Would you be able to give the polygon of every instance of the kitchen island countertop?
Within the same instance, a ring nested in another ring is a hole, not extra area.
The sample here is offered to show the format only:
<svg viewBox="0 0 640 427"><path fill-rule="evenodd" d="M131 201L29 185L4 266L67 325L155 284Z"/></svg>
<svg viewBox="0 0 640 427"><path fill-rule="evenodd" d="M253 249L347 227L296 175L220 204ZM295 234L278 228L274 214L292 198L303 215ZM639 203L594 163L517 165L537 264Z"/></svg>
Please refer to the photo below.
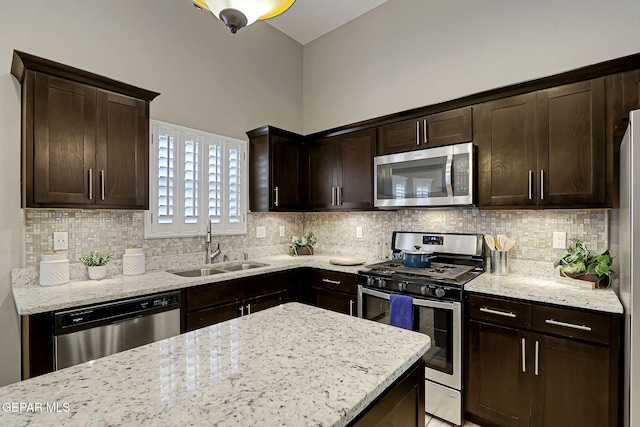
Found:
<svg viewBox="0 0 640 427"><path fill-rule="evenodd" d="M425 335L297 303L290 303L147 345L0 388L0 426L25 425L39 426L68 425L121 426L156 425L281 426L345 426L351 421L424 355L430 345L430 338Z"/></svg>

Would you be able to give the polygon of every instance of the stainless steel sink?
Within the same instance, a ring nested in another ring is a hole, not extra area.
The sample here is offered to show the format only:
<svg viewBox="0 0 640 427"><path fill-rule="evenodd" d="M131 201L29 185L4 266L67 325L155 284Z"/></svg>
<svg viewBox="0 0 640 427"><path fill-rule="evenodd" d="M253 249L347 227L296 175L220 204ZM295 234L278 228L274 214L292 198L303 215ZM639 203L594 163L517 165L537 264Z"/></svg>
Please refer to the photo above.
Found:
<svg viewBox="0 0 640 427"><path fill-rule="evenodd" d="M219 268L228 272L246 270L268 266L268 264L261 263L255 262L250 262L246 261L244 262L222 266L219 267Z"/></svg>
<svg viewBox="0 0 640 427"><path fill-rule="evenodd" d="M171 271L171 273L179 276L186 277L199 277L213 275L226 273L227 271L216 268L199 268L195 269L180 271Z"/></svg>

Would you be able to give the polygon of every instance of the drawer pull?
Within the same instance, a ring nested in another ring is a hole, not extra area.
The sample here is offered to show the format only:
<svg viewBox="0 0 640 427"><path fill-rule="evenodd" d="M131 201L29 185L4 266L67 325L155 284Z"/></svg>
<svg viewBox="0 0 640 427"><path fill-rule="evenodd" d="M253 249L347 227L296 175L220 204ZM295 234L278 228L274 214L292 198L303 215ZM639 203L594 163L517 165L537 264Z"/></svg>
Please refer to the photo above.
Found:
<svg viewBox="0 0 640 427"><path fill-rule="evenodd" d="M323 278L322 281L323 282L331 284L340 285L341 283L341 281L337 281L326 278Z"/></svg>
<svg viewBox="0 0 640 427"><path fill-rule="evenodd" d="M522 372L525 373L526 373L526 343L525 338L523 338L521 339L522 361Z"/></svg>
<svg viewBox="0 0 640 427"><path fill-rule="evenodd" d="M539 374L539 341L536 340L535 349L535 367L534 372L537 377Z"/></svg>
<svg viewBox="0 0 640 427"><path fill-rule="evenodd" d="M547 319L544 321L548 324L570 328L575 329L586 331L592 331L591 327L584 325L579 325L557 321L553 319Z"/></svg>
<svg viewBox="0 0 640 427"><path fill-rule="evenodd" d="M500 316L512 318L516 318L516 314L515 314L511 312L506 312L490 309L485 307L481 307L479 311L484 312L490 314L498 315Z"/></svg>

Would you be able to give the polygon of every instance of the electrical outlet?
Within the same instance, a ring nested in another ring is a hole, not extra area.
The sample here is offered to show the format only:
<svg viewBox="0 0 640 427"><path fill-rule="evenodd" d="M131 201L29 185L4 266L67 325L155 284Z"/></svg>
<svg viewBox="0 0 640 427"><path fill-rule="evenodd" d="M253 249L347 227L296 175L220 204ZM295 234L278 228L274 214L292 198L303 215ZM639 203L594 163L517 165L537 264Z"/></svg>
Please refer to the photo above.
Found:
<svg viewBox="0 0 640 427"><path fill-rule="evenodd" d="M356 238L363 238L363 230L362 226L357 226L356 229Z"/></svg>
<svg viewBox="0 0 640 427"><path fill-rule="evenodd" d="M555 249L565 249L566 247L567 240L566 239L566 232L553 232L553 240L552 247Z"/></svg>
<svg viewBox="0 0 640 427"><path fill-rule="evenodd" d="M257 226L256 229L256 238L265 238L266 236L266 230L265 226Z"/></svg>
<svg viewBox="0 0 640 427"><path fill-rule="evenodd" d="M284 225L280 225L279 228L279 235L280 237L284 237L285 235L285 227Z"/></svg>
<svg viewBox="0 0 640 427"><path fill-rule="evenodd" d="M53 235L53 249L56 250L68 250L68 232L54 232Z"/></svg>

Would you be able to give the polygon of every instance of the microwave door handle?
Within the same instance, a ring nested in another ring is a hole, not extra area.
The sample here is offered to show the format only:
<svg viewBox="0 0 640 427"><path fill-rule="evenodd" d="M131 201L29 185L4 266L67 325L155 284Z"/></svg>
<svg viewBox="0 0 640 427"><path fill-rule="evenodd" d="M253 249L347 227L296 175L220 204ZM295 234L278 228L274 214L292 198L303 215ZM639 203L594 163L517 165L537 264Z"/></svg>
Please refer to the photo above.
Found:
<svg viewBox="0 0 640 427"><path fill-rule="evenodd" d="M452 180L453 154L448 154L447 157L445 169L445 181L447 192L447 196L449 197L453 197Z"/></svg>

